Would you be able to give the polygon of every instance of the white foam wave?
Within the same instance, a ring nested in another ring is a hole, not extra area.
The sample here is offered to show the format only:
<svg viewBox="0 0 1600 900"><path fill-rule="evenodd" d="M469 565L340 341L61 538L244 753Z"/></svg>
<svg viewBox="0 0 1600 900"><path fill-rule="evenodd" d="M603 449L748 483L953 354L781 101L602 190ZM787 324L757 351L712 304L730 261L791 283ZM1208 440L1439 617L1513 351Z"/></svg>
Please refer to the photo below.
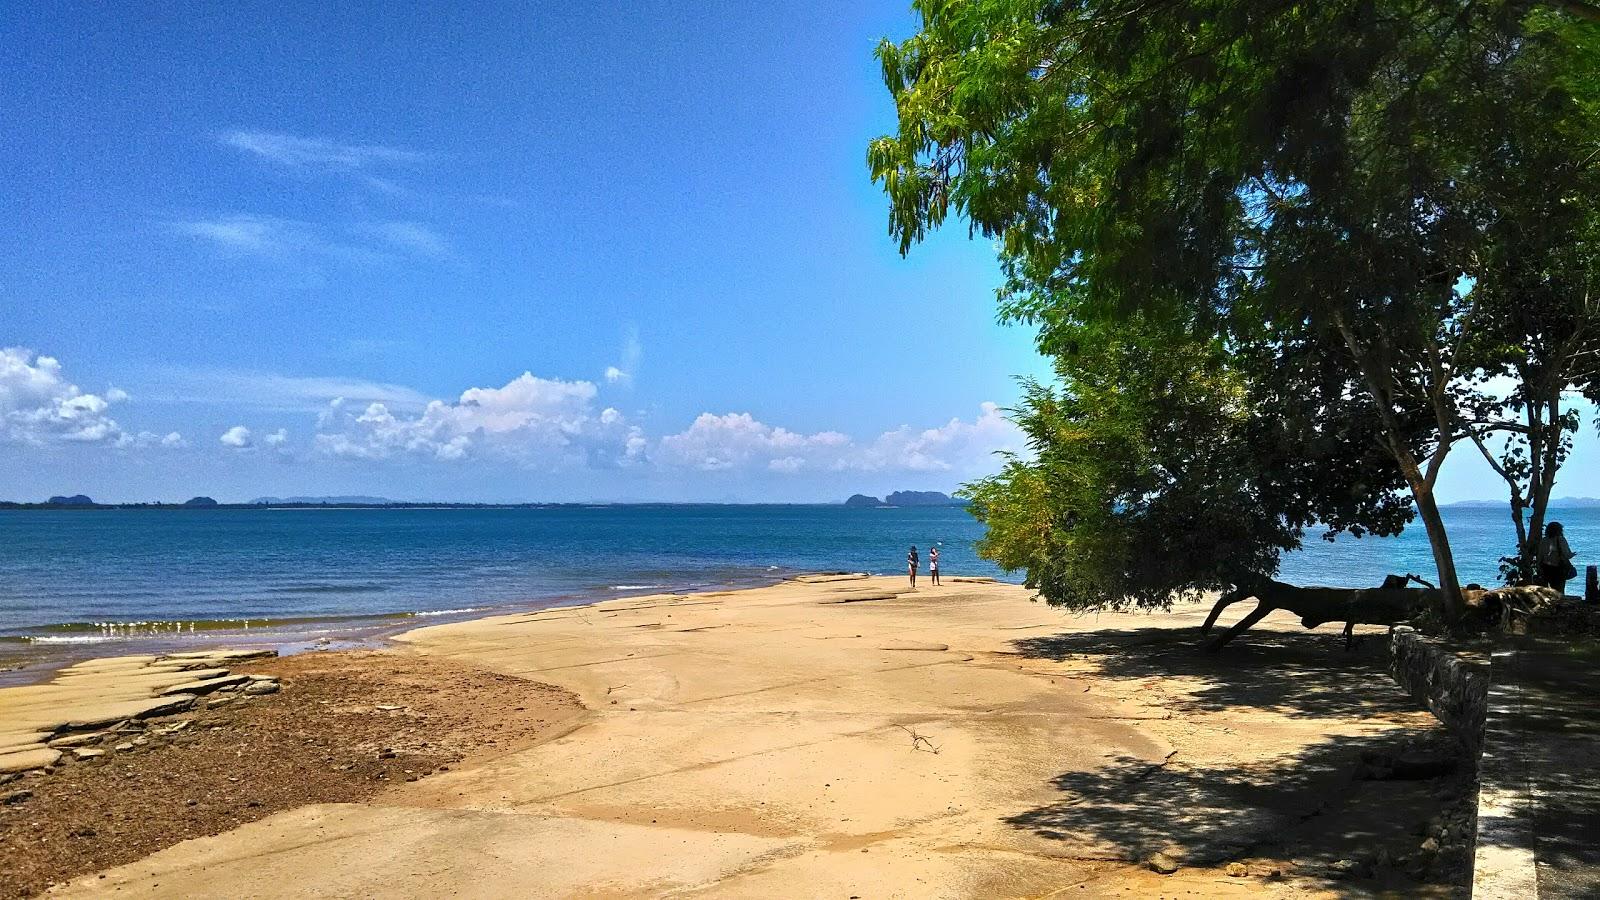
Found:
<svg viewBox="0 0 1600 900"><path fill-rule="evenodd" d="M632 585L625 584L621 585L614 585L610 586L611 590L621 591L634 590L646 590L659 589L665 587L664 585L656 584Z"/></svg>
<svg viewBox="0 0 1600 900"><path fill-rule="evenodd" d="M492 607L469 607L467 608L462 608L438 610L418 611L412 612L411 615L415 617L430 617L470 613L489 610Z"/></svg>

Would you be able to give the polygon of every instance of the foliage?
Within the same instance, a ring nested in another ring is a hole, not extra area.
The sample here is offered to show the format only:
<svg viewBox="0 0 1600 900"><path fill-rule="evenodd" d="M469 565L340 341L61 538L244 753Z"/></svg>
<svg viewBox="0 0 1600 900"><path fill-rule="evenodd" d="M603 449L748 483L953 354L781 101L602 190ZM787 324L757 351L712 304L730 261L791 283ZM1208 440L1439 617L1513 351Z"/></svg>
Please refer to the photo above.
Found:
<svg viewBox="0 0 1600 900"><path fill-rule="evenodd" d="M1530 279L1513 277L1531 243L1541 270L1592 266L1593 253L1580 247L1564 262L1544 252L1594 218L1584 209L1554 217L1592 178L1595 134L1593 27L1562 11L1523 3L1369 0L922 0L923 30L903 43L879 46L885 82L896 100L900 129L872 143L867 162L891 201L890 227L904 251L954 212L998 243L1005 276L1001 315L1039 326L1041 349L1059 360L1084 337L1145 348L1121 373L1135 388L1137 365L1195 363L1174 349L1199 346L1244 387L1240 403L1201 378L1191 402L1126 401L1123 415L1090 409L1103 371L1062 361L1060 394L1034 389L1019 414L1034 441L1037 464L1013 460L1002 475L972 490L996 533L984 547L1003 562L1023 562L1048 598L1080 602L1068 574L1111 603L1120 584L1141 596L1222 580L1230 567L1262 572L1312 518L1383 530L1392 525L1383 491L1403 480L1428 527L1445 596L1460 605L1453 560L1432 490L1446 455L1458 441L1516 434L1487 378L1515 370L1506 353L1534 326L1510 314ZM1126 561L1165 555L1176 538L1139 523L1129 496L1185 501L1148 521L1196 524L1224 459L1266 500L1256 515L1283 516L1284 529L1246 526L1209 535L1207 551L1233 560L1205 564L1176 547L1183 564L1147 579ZM1215 469L1169 467L1163 440L1190 425L1222 429ZM1062 505L1058 478L1106 477L1118 505L1086 519L1081 495ZM1146 445L1082 443L1066 424L1122 429L1132 420ZM1276 418L1292 444L1257 454L1245 442ZM1377 450L1389 457L1385 477L1352 479L1330 460L1353 459L1363 472ZM1019 540L1046 521L1057 542L1028 556ZM1535 159L1565 169L1549 184L1528 168ZM1369 504L1352 503L1347 488L1358 483L1377 493ZM1530 240L1527 225L1548 219L1553 230ZM1149 488L1154 474L1195 481ZM1077 516L1069 530L1051 516L1064 508ZM1297 452L1321 464L1297 469L1289 461ZM1548 441L1540 446L1543 470L1553 474ZM1059 442L1071 464L1052 458Z"/></svg>
<svg viewBox="0 0 1600 900"><path fill-rule="evenodd" d="M1288 413L1278 386L1292 381L1303 397L1322 395L1316 371L1306 368L1268 384L1241 367L1250 357L1225 352L1219 341L1198 339L1135 317L1120 323L1051 330L1059 377L1072 388L1066 393L1029 381L1014 417L1027 435L1032 456L1009 458L999 474L966 487L972 512L989 526L979 552L1008 569L1026 569L1027 583L1053 603L1076 608L1163 607L1179 596L1275 575L1280 552L1298 547L1306 530L1397 533L1411 514L1399 491L1403 485L1363 431L1370 419L1358 405L1323 396L1323 415L1311 418Z"/></svg>

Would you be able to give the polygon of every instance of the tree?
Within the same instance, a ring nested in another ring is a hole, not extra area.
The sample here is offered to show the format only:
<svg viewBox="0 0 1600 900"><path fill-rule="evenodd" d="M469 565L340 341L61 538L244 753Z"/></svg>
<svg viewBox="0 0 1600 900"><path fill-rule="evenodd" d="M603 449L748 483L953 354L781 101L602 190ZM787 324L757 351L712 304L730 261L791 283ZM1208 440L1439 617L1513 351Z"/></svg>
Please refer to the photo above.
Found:
<svg viewBox="0 0 1600 900"><path fill-rule="evenodd" d="M1014 417L1028 438L1031 457L1010 456L999 474L967 486L972 512L989 526L979 551L1009 569L1026 569L1028 584L1056 604L1079 608L1162 608L1177 598L1247 584L1259 589L1277 573L1279 553L1299 547L1306 531L1395 534L1411 516L1401 481L1376 448L1365 406L1343 395L1343 379L1320 370L1313 355L1300 355L1301 364L1263 379L1261 368L1277 361L1228 351L1219 343L1135 316L1120 323L1051 328L1047 335L1064 393L1030 381ZM1303 414L1313 404L1321 415Z"/></svg>
<svg viewBox="0 0 1600 900"><path fill-rule="evenodd" d="M1577 411L1565 403L1564 392L1574 389L1592 401L1600 400L1600 166L1600 140L1593 130L1600 119L1600 79L1593 61L1600 60L1600 34L1591 28L1566 37L1582 54L1544 56L1539 67L1510 86L1520 94L1504 111L1519 136L1508 152L1480 154L1470 182L1481 214L1483 241L1471 250L1472 271L1483 279L1472 288L1476 298L1470 351L1484 375L1510 385L1480 411L1470 437L1492 469L1507 482L1517 550L1503 561L1508 583L1538 582L1537 547L1557 473L1580 426ZM1535 23L1530 40L1542 40L1562 22L1549 17ZM1588 145L1589 155L1573 158L1571 149Z"/></svg>
<svg viewBox="0 0 1600 900"><path fill-rule="evenodd" d="M891 229L906 250L955 209L977 230L999 239L1006 281L1001 314L1038 325L1048 353L1052 331L1126 321L1131 314L1175 324L1240 358L1259 395L1284 398L1261 412L1301 420L1325 414L1319 403L1363 399L1370 427L1356 432L1390 458L1428 532L1447 609L1454 618L1463 605L1451 549L1432 489L1455 443L1490 427L1476 416L1495 408L1473 349L1484 344L1468 325L1485 321L1476 304L1493 293L1465 288L1499 281L1499 273L1481 267L1485 214L1516 213L1474 192L1483 155L1503 154L1522 137L1503 111L1530 84L1560 93L1549 72L1586 66L1577 44L1594 26L1529 24L1553 14L1509 3L1240 0L940 0L925 0L921 33L878 50L899 115L899 131L872 143L868 163L891 200ZM1314 400L1289 393L1298 354L1311 354L1320 375L1338 380ZM1258 533L1254 543L1216 549L1248 557L1275 545ZM1313 470L1309 498L1339 495ZM1559 151L1576 160L1581 139L1569 135ZM1067 372L1066 392L1081 389Z"/></svg>

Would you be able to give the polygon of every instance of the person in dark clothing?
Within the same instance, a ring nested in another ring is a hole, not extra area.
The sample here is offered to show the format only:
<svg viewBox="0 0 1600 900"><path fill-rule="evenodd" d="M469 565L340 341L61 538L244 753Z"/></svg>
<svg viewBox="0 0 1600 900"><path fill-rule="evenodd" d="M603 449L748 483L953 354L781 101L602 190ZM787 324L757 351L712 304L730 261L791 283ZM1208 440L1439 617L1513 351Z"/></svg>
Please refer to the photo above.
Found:
<svg viewBox="0 0 1600 900"><path fill-rule="evenodd" d="M1564 595L1566 581L1576 576L1576 570L1571 561L1575 555L1565 537L1562 523L1552 520L1546 527L1539 555L1539 568L1542 579L1547 586Z"/></svg>
<svg viewBox="0 0 1600 900"><path fill-rule="evenodd" d="M919 565L919 556L917 548L913 545L911 546L907 556L908 571L911 589L915 589Z"/></svg>

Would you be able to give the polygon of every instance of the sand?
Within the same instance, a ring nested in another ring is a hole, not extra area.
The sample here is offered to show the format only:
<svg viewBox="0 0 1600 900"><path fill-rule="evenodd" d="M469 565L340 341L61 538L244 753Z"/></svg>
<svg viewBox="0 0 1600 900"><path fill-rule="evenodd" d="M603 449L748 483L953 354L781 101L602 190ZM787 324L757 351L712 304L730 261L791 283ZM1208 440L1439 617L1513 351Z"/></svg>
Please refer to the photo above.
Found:
<svg viewBox="0 0 1600 900"><path fill-rule="evenodd" d="M1206 610L1190 607L1172 615L1071 617L1034 602L1017 586L966 582L908 592L899 578L798 580L752 591L637 598L425 628L402 636L405 650L564 688L588 707L562 736L387 790L366 802L312 804L178 845L61 889L67 896L659 896L663 895L887 897L1332 895L1383 851L1372 887L1450 894L1452 873L1404 855L1416 847L1415 826L1446 803L1449 785L1376 782L1359 778L1360 751L1439 745L1439 729L1382 675L1374 638L1360 654L1341 654L1336 626L1306 634L1291 619L1246 637L1219 657L1196 653L1194 629Z"/></svg>

